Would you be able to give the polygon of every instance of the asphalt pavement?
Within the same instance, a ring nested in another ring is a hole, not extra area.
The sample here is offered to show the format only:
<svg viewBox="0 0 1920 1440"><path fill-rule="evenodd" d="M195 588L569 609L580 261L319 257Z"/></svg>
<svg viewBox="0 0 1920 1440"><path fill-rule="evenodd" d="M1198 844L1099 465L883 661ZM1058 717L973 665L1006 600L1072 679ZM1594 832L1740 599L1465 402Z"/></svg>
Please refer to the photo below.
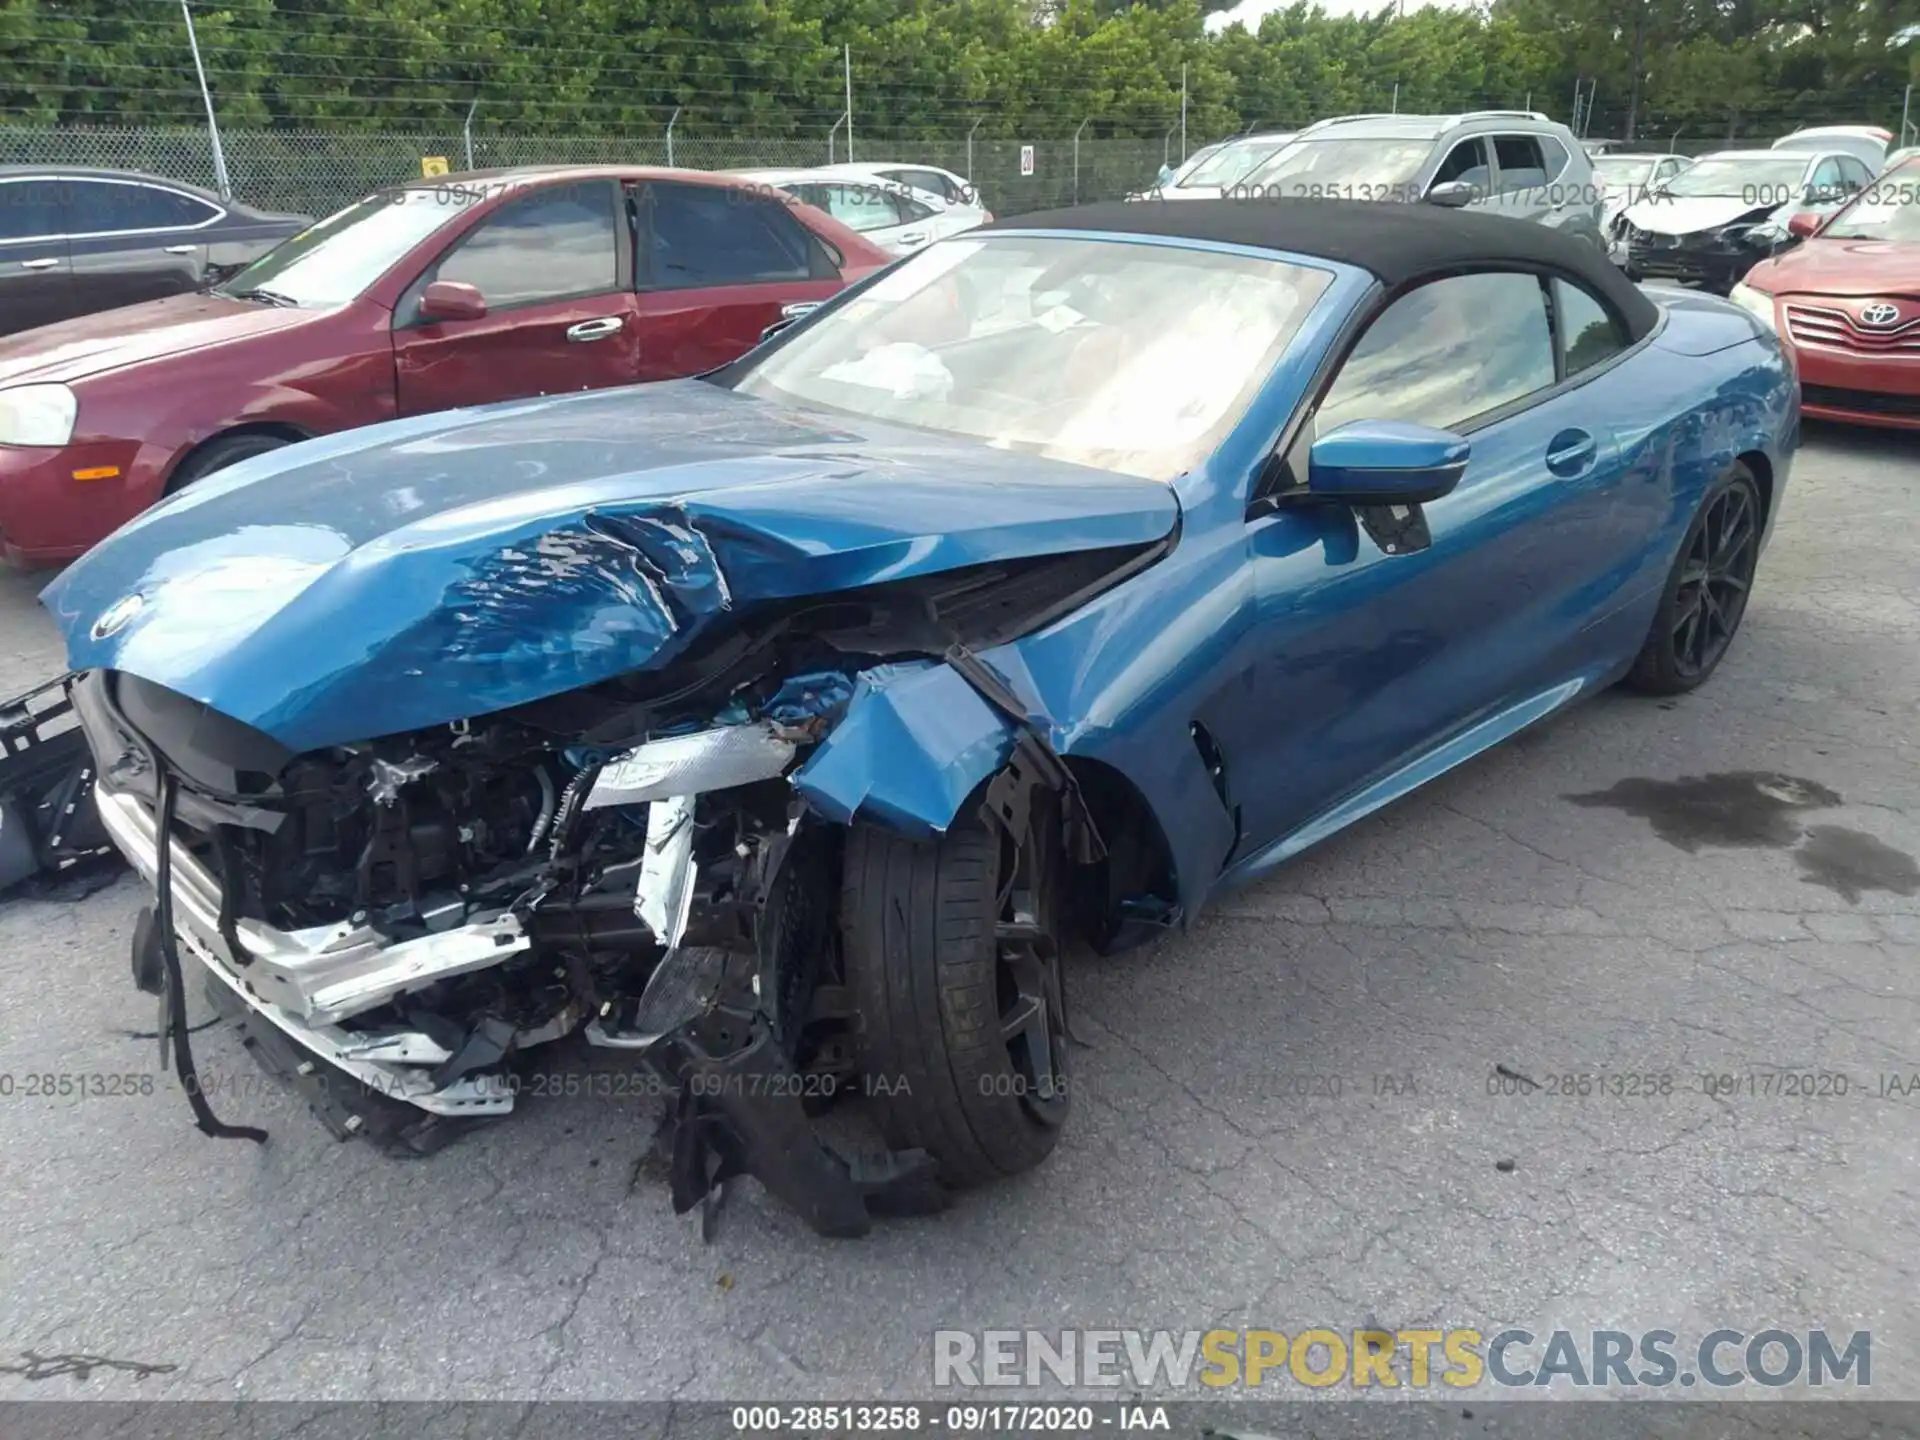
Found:
<svg viewBox="0 0 1920 1440"><path fill-rule="evenodd" d="M155 1006L129 983L128 939L143 893L129 876L82 900L20 900L0 908L0 1398L862 1398L931 1396L933 1331L1080 1327L1557 1330L1870 1330L1875 1395L1920 1400L1920 439L1811 429L1735 650L1705 690L1675 701L1600 696L1349 830L1155 947L1069 971L1077 1049L1071 1129L1047 1165L929 1219L884 1223L864 1241L823 1241L749 1183L707 1244L638 1162L653 1125L652 1101L603 1092L524 1099L514 1115L425 1161L402 1162L329 1138L216 1028L196 1037L223 1118L268 1126L268 1145L201 1138L151 1039ZM0 690L21 690L63 668L32 576L0 575ZM34 1075L130 1077L97 1094L49 1097Z"/></svg>

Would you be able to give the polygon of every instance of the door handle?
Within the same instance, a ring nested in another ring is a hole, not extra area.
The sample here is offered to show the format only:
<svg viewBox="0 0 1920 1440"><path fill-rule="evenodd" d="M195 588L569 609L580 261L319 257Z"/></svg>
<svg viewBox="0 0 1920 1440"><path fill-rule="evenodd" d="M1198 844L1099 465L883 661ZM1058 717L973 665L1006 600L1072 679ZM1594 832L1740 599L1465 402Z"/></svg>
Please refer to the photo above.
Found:
<svg viewBox="0 0 1920 1440"><path fill-rule="evenodd" d="M45 258L21 262L21 269L26 270L37 271L53 268L62 262L57 258Z"/></svg>
<svg viewBox="0 0 1920 1440"><path fill-rule="evenodd" d="M780 317L784 320L796 320L818 308L823 302L811 301L809 302L796 302L783 305Z"/></svg>
<svg viewBox="0 0 1920 1440"><path fill-rule="evenodd" d="M1569 429L1555 435L1548 448L1546 462L1549 471L1560 478L1573 478L1590 467L1597 453L1597 445L1593 435L1581 430Z"/></svg>
<svg viewBox="0 0 1920 1440"><path fill-rule="evenodd" d="M577 343L590 342L609 337L619 332L624 327L624 319L620 317L605 317L575 324L566 331L566 340Z"/></svg>
<svg viewBox="0 0 1920 1440"><path fill-rule="evenodd" d="M198 247L188 244L165 247L165 253L172 255L192 255Z"/></svg>
<svg viewBox="0 0 1920 1440"><path fill-rule="evenodd" d="M917 245L925 243L928 237L924 232L915 231L902 234L898 237L899 243L906 245Z"/></svg>

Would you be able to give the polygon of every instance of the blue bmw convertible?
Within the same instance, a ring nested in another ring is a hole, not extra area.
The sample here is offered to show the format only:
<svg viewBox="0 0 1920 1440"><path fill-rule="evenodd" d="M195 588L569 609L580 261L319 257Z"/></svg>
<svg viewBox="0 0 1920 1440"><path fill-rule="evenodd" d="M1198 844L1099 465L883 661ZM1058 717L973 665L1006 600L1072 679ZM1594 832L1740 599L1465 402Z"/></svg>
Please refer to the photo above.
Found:
<svg viewBox="0 0 1920 1440"><path fill-rule="evenodd" d="M1075 941L1110 951L1187 923L1208 901L1554 711L1617 682L1668 696L1705 682L1736 636L1798 441L1797 375L1775 336L1738 307L1705 297L1648 298L1587 245L1542 227L1416 206L1223 202L1107 205L1022 217L941 242L869 279L703 378L413 417L276 451L202 480L102 542L44 594L65 631L106 830L157 891L134 939L134 980L160 998L177 1068L191 1080L184 973L202 980L253 1051L337 1132L416 1152L511 1109L527 1053L577 1034L663 1102L658 1136L677 1210L709 1209L735 1175L752 1175L824 1233L845 1234L1043 1160L1070 1113L1061 950ZM856 1154L826 1143L813 1120L835 1100L869 1116L879 1141ZM189 1083L203 1131L260 1137L220 1118Z"/></svg>

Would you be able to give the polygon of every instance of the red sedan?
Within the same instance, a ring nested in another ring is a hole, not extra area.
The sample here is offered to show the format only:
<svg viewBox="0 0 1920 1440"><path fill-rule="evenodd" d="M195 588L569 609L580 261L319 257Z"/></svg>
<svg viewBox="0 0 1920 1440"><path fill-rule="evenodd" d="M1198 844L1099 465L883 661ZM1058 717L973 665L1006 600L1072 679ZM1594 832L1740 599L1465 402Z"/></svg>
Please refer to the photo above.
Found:
<svg viewBox="0 0 1920 1440"><path fill-rule="evenodd" d="M477 173L408 184L375 194L294 237L220 287L63 322L0 340L0 554L17 564L70 560L158 499L197 478L272 448L374 422L483 403L696 375L740 356L791 306L824 300L893 258L819 211L720 175L643 167L567 167Z"/></svg>
<svg viewBox="0 0 1920 1440"><path fill-rule="evenodd" d="M1807 236L1803 244L1753 267L1731 296L1777 329L1796 354L1801 375L1803 411L1808 416L1885 427L1920 429L1920 159L1884 174L1822 224L1817 217L1795 217L1792 229Z"/></svg>

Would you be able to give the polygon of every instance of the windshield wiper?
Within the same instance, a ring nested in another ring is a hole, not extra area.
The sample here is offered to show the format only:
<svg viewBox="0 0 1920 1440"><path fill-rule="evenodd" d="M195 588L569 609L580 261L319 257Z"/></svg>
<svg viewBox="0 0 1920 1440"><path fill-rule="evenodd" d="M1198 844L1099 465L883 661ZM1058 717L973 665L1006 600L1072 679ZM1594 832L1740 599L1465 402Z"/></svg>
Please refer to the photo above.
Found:
<svg viewBox="0 0 1920 1440"><path fill-rule="evenodd" d="M234 298L243 299L253 299L272 306L286 308L298 308L299 302L295 299L282 293L261 287L226 292Z"/></svg>

